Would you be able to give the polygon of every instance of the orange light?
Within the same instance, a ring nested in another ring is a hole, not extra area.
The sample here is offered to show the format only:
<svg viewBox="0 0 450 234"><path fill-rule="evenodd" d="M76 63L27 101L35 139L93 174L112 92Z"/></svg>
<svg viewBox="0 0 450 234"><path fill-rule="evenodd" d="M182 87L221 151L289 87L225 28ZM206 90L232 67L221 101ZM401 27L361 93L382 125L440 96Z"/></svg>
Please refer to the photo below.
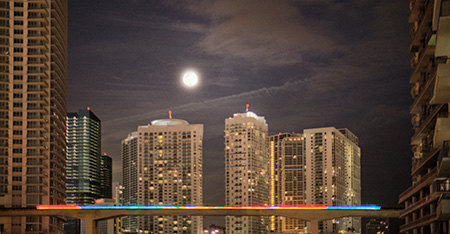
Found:
<svg viewBox="0 0 450 234"><path fill-rule="evenodd" d="M81 209L81 207L76 205L40 205L35 207L37 208L35 209L42 210L68 210Z"/></svg>

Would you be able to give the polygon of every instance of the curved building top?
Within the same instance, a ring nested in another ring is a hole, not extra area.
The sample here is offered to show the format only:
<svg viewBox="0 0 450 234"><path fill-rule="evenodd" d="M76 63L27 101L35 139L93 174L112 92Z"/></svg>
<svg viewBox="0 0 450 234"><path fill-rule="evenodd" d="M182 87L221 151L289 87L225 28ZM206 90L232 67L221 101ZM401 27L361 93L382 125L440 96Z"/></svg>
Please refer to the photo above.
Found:
<svg viewBox="0 0 450 234"><path fill-rule="evenodd" d="M155 120L151 122L151 125L161 126L165 126L182 125L189 125L189 123L187 121L179 119L158 119L160 120Z"/></svg>
<svg viewBox="0 0 450 234"><path fill-rule="evenodd" d="M238 117L246 118L246 117L250 118L254 118L255 119L259 122L261 122L267 125L265 118L263 116L259 116L253 112L249 111L248 111L244 113L235 113L233 116L233 118ZM231 117L230 118L231 120Z"/></svg>

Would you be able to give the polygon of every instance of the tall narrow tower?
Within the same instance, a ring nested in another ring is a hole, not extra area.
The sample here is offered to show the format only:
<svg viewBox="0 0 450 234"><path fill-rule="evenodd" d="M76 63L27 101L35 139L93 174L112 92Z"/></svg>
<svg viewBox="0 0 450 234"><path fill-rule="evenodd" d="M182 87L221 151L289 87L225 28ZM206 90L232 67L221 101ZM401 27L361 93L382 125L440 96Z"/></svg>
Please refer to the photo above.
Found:
<svg viewBox="0 0 450 234"><path fill-rule="evenodd" d="M88 109L80 109L78 113L68 113L67 118L67 199L66 197L67 204L90 205L95 203L95 199L100 198L101 186L100 177L101 155L101 121L93 112Z"/></svg>
<svg viewBox="0 0 450 234"><path fill-rule="evenodd" d="M112 199L113 197L112 173L112 158L105 153L100 157L100 198L108 198Z"/></svg>
<svg viewBox="0 0 450 234"><path fill-rule="evenodd" d="M400 227L400 233L448 233L450 229L450 199L448 195L450 191L450 117L449 113L450 89L450 0L410 0L410 11L409 22L413 25L410 31L411 43L410 48L412 73L409 79L411 86L411 94L414 101L410 108L411 120L414 130L411 142L413 155L411 174L412 182L410 187L399 196L399 203L403 204L405 208L400 215L405 219L405 224Z"/></svg>
<svg viewBox="0 0 450 234"><path fill-rule="evenodd" d="M66 201L67 204L83 205L90 205L95 204L95 199L101 198L101 174L102 170L101 157L101 120L88 108L86 109L81 109L77 112L67 113L67 163L66 174L67 178L66 183L67 188L66 192L67 196ZM67 234L76 234L80 233L84 222L78 219L72 218L68 218L64 224L64 228Z"/></svg>
<svg viewBox="0 0 450 234"><path fill-rule="evenodd" d="M202 190L202 154L203 124L189 124L187 121L178 119L161 119L152 121L150 125L138 127L137 149L137 175L138 179L137 196L137 201L138 205L144 205L195 206L202 205L203 201ZM137 222L139 231L154 233L178 233L201 234L203 231L203 218L198 216L181 217L157 216L155 217L139 217Z"/></svg>
<svg viewBox="0 0 450 234"><path fill-rule="evenodd" d="M66 147L65 130L67 75L67 0L0 0L0 206L9 207L33 207L39 204L64 204L65 192L65 153ZM63 219L56 217L18 217L16 218L0 218L0 231L12 233L59 233L63 231L62 227Z"/></svg>
<svg viewBox="0 0 450 234"><path fill-rule="evenodd" d="M248 111L244 113L237 113L225 120L225 186L226 184L225 192L226 206L255 206L270 205L269 194L269 181L270 177L269 164L268 139L268 126L263 116L257 116L255 113ZM227 233L234 234L268 233L269 229L269 219L266 217L238 217L228 216L226 219L226 225Z"/></svg>
<svg viewBox="0 0 450 234"><path fill-rule="evenodd" d="M137 146L138 132L131 132L121 143L121 148L122 170L122 183L123 187L122 192L122 205L137 205L137 200L138 196L137 192L138 188L137 161L137 152L138 148ZM124 231L129 232L138 232L137 221L137 216L127 216L122 219L122 226Z"/></svg>

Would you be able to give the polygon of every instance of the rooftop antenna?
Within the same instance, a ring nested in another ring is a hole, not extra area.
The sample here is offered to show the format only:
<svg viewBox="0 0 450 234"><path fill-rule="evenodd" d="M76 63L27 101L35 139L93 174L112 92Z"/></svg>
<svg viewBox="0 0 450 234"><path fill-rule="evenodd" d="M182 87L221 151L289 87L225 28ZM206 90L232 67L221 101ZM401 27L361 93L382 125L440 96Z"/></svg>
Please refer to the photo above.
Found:
<svg viewBox="0 0 450 234"><path fill-rule="evenodd" d="M172 119L172 111L171 110L167 111L169 112L169 119Z"/></svg>
<svg viewBox="0 0 450 234"><path fill-rule="evenodd" d="M246 112L250 111L249 110L249 104L246 104Z"/></svg>

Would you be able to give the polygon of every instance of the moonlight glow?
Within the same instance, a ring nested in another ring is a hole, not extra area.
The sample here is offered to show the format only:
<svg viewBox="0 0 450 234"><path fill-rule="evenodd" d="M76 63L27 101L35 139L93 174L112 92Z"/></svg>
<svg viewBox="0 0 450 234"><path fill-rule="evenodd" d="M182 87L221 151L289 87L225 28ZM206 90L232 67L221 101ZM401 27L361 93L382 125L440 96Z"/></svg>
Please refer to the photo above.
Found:
<svg viewBox="0 0 450 234"><path fill-rule="evenodd" d="M188 71L184 73L183 78L183 82L186 86L190 87L194 87L198 82L198 76L195 72L191 71Z"/></svg>

